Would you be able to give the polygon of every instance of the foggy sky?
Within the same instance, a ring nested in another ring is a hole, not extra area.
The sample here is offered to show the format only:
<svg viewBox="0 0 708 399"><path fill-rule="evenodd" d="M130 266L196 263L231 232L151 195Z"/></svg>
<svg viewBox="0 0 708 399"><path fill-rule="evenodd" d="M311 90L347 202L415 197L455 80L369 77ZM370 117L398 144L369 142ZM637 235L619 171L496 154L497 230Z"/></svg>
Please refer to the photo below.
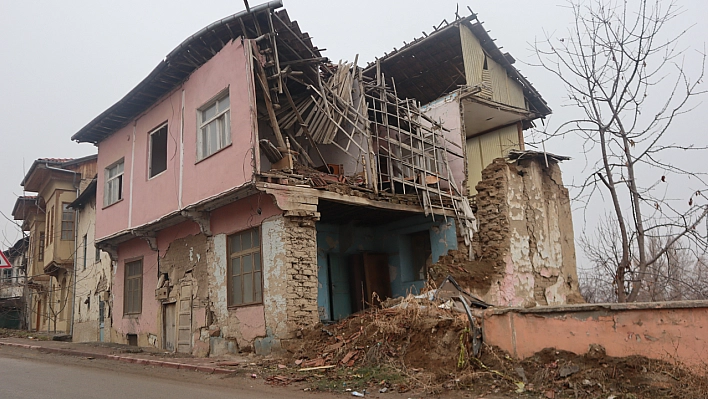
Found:
<svg viewBox="0 0 708 399"><path fill-rule="evenodd" d="M189 36L215 21L244 9L243 2L239 1L123 0L119 2L91 1L22 1L0 0L0 149L0 210L9 217L17 196L23 194L20 182L34 160L41 157L77 157L96 153L94 145L70 142L70 136L129 92L173 49ZM359 0L354 2L301 0L282 0L291 18L298 21L302 30L310 33L315 45L326 50L323 54L333 61L352 60L359 53L360 65L388 52L429 32L444 19L453 20L458 1L449 0L421 1ZM544 36L544 32L563 37L573 19L561 0L459 1L459 15L468 16L467 5L476 12L498 45L517 59L516 66L534 85L555 112L546 123L551 129L574 114L564 99L565 90L557 80L542 69L523 64L533 60L530 43ZM702 20L708 13L708 1L681 1L686 11L671 25L677 30L696 24L681 43L693 53L704 50L708 27ZM580 140L568 137L546 143L548 151L570 156L574 159L561 165L566 183L582 180L585 163ZM705 127L708 121L708 107L700 103L697 110L679 121L675 134L697 143L706 143ZM0 248L5 249L22 236L13 224L2 218L0 222ZM585 224L586 212L576 203L574 216L576 238ZM701 156L689 159L691 167L708 169ZM593 206L603 208L601 200ZM252 6L261 1L250 0Z"/></svg>

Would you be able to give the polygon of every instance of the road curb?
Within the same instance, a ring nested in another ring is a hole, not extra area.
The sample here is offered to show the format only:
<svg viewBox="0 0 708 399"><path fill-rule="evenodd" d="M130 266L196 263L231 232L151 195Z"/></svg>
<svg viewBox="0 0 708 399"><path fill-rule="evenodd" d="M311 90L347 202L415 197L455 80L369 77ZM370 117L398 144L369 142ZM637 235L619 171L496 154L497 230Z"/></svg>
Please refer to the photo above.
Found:
<svg viewBox="0 0 708 399"><path fill-rule="evenodd" d="M60 354L78 357L89 357L99 359L115 360L121 362L145 365L206 373L209 374L230 374L236 371L228 369L203 365L196 365L165 361L150 359L143 359L124 356L92 353L61 348L49 348L41 346L0 341L0 346L7 346L33 350L37 350L43 352Z"/></svg>

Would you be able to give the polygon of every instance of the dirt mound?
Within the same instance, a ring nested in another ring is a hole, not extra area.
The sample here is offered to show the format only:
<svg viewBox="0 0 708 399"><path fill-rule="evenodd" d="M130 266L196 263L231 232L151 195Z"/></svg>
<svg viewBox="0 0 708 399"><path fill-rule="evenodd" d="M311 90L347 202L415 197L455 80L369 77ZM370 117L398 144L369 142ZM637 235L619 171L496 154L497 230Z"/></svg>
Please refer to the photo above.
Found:
<svg viewBox="0 0 708 399"><path fill-rule="evenodd" d="M460 341L466 342L468 333L468 322L466 316L452 310L440 309L426 299L416 299L410 296L393 308L366 310L330 326L319 326L306 332L300 346L293 352L292 358L302 360L302 367L314 367L326 365L365 366L393 365L400 368L435 371L437 373L454 372L457 367L457 354L461 348Z"/></svg>
<svg viewBox="0 0 708 399"><path fill-rule="evenodd" d="M699 376L691 373L685 368L662 361L636 356L621 358L607 357L602 346L593 346L587 354L583 355L547 348L531 357L521 361L512 359L497 348L486 348L481 360L470 370L462 374L461 388L473 387L477 382L489 386L489 377L474 371L475 368L491 372L496 378L495 389L508 392L519 391L536 392L547 398L624 398L628 399L657 398L682 398L695 399L708 397L708 376Z"/></svg>
<svg viewBox="0 0 708 399"><path fill-rule="evenodd" d="M440 303L410 296L391 308L366 310L329 326L320 325L304 332L303 338L290 348L288 364L294 364L300 370L312 370L312 375L305 380L317 389L338 391L346 387L364 388L371 392L386 388L403 392L412 388L435 394L448 390L463 390L482 395L509 394L548 398L604 398L629 399L652 398L708 398L708 376L697 376L680 367L666 362L638 357L620 358L607 357L602 346L594 347L585 355L547 349L523 361L513 359L499 349L485 346L480 358L471 357L469 322L465 314L439 307ZM303 372L294 372L291 377L282 376L283 369L277 371L282 381L298 381L303 379Z"/></svg>
<svg viewBox="0 0 708 399"><path fill-rule="evenodd" d="M469 291L477 291L481 290L485 292L490 288L493 277L501 274L501 267L493 262L488 260L474 260L470 261L466 252L458 250L450 250L447 255L441 256L437 263L433 264L429 270L430 277L438 286L450 274L462 288Z"/></svg>

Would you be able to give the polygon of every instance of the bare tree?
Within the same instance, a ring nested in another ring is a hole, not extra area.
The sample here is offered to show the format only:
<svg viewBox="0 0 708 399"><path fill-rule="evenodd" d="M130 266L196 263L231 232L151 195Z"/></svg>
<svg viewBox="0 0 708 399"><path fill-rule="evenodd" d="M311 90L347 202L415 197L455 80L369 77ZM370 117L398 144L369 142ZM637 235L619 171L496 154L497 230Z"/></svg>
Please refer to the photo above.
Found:
<svg viewBox="0 0 708 399"><path fill-rule="evenodd" d="M697 257L691 246L684 246L686 239L673 240L669 234L662 237L648 237L648 257L658 259L647 266L644 272L642 283L636 298L639 301L666 301L708 299L708 268L704 257ZM616 274L621 261L620 234L611 214L599 222L594 234L581 236L579 242L590 263L589 267L582 270L579 277L581 293L587 302L612 302L617 301ZM633 281L638 278L630 274L628 280ZM630 273L638 271L636 267L630 267ZM632 262L636 263L638 259L634 258ZM656 255L661 252L661 256Z"/></svg>
<svg viewBox="0 0 708 399"><path fill-rule="evenodd" d="M701 190L705 188L705 173L689 170L677 162L685 151L707 150L705 145L678 144L672 126L680 116L696 107L695 97L705 92L699 88L704 72L705 54L699 54L698 69L694 78L689 77L684 64L687 53L678 46L687 29L667 38L667 28L681 10L674 2L638 0L617 1L607 0L575 1L568 3L574 17L574 23L567 36L559 37L547 34L545 39L536 43L535 48L540 65L557 76L566 86L570 103L580 111L580 117L566 122L553 132L545 132L551 136L578 134L585 140L584 148L590 163L590 172L580 186L578 198L589 201L598 195L610 197L614 225L618 233L616 246L607 249L615 252L607 255L614 265L614 282L617 302L636 301L648 277L647 272L678 241L685 238L697 246L706 246L706 234L701 224L708 214L708 207ZM667 181L687 176L699 187L679 190L687 192L684 198L668 197ZM661 239L662 247L650 252L652 237Z"/></svg>

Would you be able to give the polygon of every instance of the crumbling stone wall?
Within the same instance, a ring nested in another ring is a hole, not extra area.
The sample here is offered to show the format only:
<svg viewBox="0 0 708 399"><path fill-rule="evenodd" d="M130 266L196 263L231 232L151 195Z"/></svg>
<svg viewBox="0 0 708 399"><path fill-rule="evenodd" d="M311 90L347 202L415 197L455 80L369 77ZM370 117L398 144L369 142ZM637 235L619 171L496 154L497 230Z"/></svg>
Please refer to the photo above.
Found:
<svg viewBox="0 0 708 399"><path fill-rule="evenodd" d="M547 167L543 159L528 159L512 164L503 159L497 159L482 172L482 180L476 187L478 194L476 198L479 231L475 238L474 248L479 262L489 262L492 266L487 288L474 290L479 295L491 303L504 306L521 306L554 305L581 302L578 287L573 231L568 190L563 186L560 169L557 163L550 161Z"/></svg>
<svg viewBox="0 0 708 399"><path fill-rule="evenodd" d="M287 280L286 285L286 298L287 320L288 329L292 332L312 326L319 322L317 303L318 283L316 231L315 225L316 219L310 213L299 211L288 211L285 215L284 233L287 258L286 263Z"/></svg>
<svg viewBox="0 0 708 399"><path fill-rule="evenodd" d="M210 354L215 356L238 351L254 351L259 354L267 354L281 350L283 343L298 336L300 331L319 322L317 307L317 255L315 222L317 218L312 212L300 211L288 211L283 215L273 216L263 221L261 227L263 282L263 304L229 309L227 305L226 277L227 259L221 255L226 253L226 234L217 234L213 240L214 246L209 255L210 273L210 325L205 334L210 346Z"/></svg>

